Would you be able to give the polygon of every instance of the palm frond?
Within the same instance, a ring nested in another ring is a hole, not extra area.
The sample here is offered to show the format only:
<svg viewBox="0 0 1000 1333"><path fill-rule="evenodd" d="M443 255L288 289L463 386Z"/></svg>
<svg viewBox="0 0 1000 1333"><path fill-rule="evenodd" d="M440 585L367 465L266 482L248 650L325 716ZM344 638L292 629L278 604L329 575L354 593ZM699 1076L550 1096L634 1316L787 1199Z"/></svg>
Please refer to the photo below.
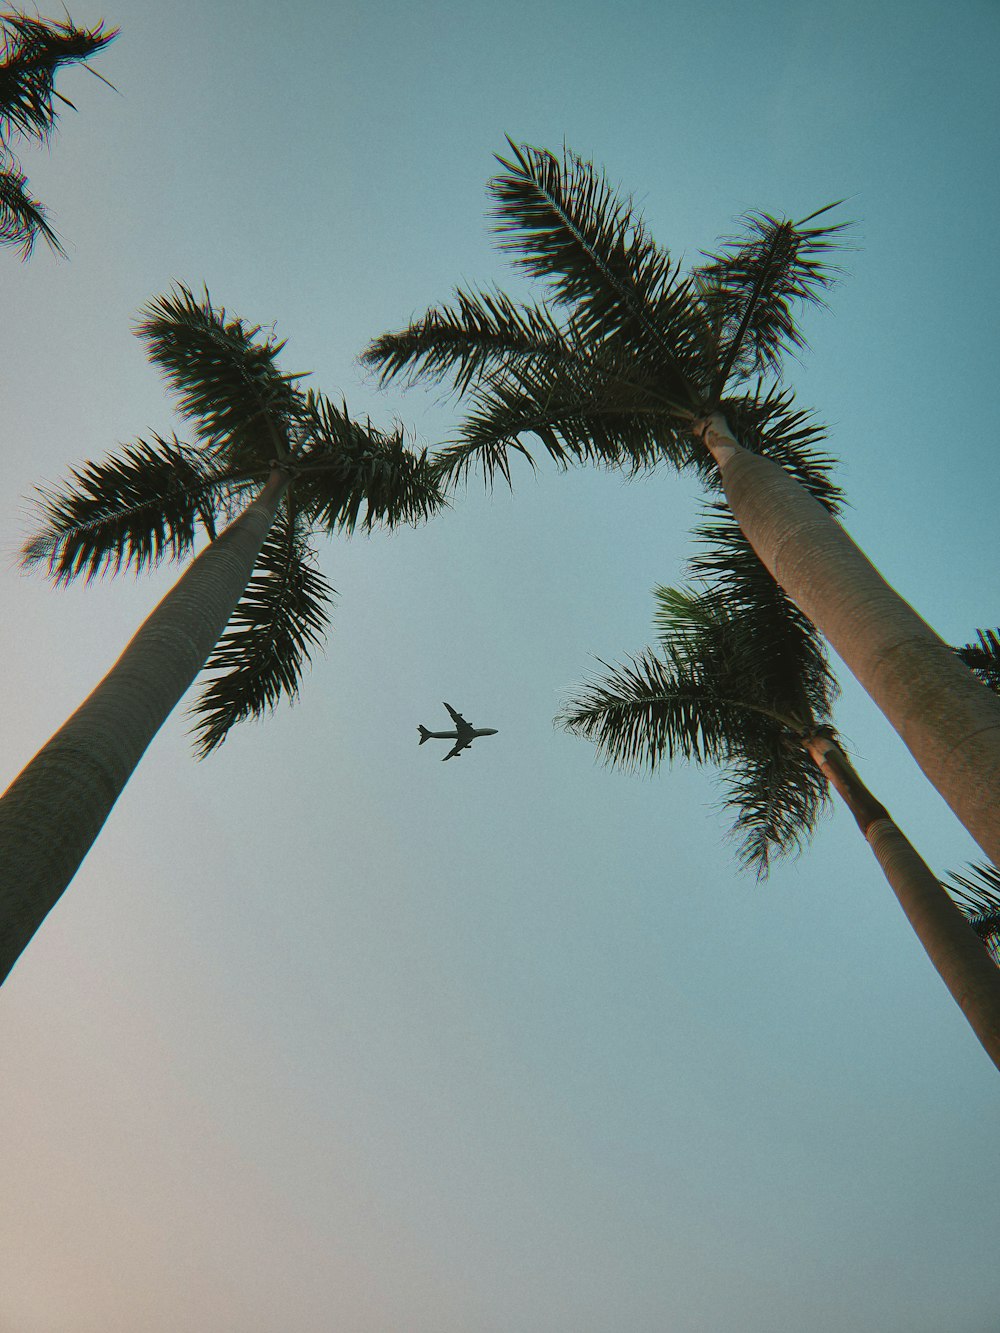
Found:
<svg viewBox="0 0 1000 1333"><path fill-rule="evenodd" d="M706 524L696 531L705 545L700 558L691 563L691 572L713 581L700 592L658 588L656 622L663 650L699 674L719 698L741 702L746 714L731 732L723 770L724 804L737 812L733 828L741 862L763 878L775 856L796 852L810 836L827 799L827 783L799 742L800 734L827 723L837 689L821 638L772 580L725 511L716 506L718 525Z"/></svg>
<svg viewBox="0 0 1000 1333"><path fill-rule="evenodd" d="M700 603L708 607L710 615L726 622L726 639L744 677L757 681L762 695L789 717L797 718L801 727L829 724L839 689L830 668L825 641L761 563L727 507L717 502L704 505L702 521L693 529L697 549L688 566L689 574L711 587ZM663 590L656 590L659 603L657 622L662 634L676 635L675 621L671 620L662 598Z"/></svg>
<svg viewBox="0 0 1000 1333"><path fill-rule="evenodd" d="M714 764L721 770L725 805L735 811L734 833L741 862L763 877L775 856L795 852L810 835L827 800L826 783L799 742L799 735L817 724L807 707L810 695L824 701L832 686L822 657L818 665L824 684L803 685L798 678L799 662L789 658L773 660L774 646L783 647L781 626L763 634L743 609L730 606L724 591L714 587L699 592L662 588L656 590L661 653L648 652L588 686L559 715L563 726L594 741L603 760L623 767L655 767L676 757Z"/></svg>
<svg viewBox="0 0 1000 1333"><path fill-rule="evenodd" d="M517 254L516 262L529 273L549 282L556 301L571 308L580 337L588 341L612 338L647 368L656 365L665 394L681 408L697 411L709 386L705 379L705 323L699 305L691 299L691 283L680 278L678 266L653 242L631 200L618 197L603 174L566 149L561 163L552 152L509 140L511 158L497 157L504 172L490 183L502 247Z"/></svg>
<svg viewBox="0 0 1000 1333"><path fill-rule="evenodd" d="M37 239L43 238L57 254L66 254L57 236L47 219L46 211L41 203L32 197L27 188L27 179L13 155L0 153L0 244L13 245L19 250L22 261L30 257Z"/></svg>
<svg viewBox="0 0 1000 1333"><path fill-rule="evenodd" d="M459 441L439 452L441 465L451 477L460 478L477 462L490 483L497 472L510 484L508 452L532 456L522 437L534 435L557 464L563 467L588 462L635 471L667 461L681 468L690 460L692 447L686 423L681 423L649 384L633 380L623 366L619 349L605 347L584 367L572 362L512 366L469 391L473 406L462 425Z"/></svg>
<svg viewBox="0 0 1000 1333"><path fill-rule="evenodd" d="M292 446L291 435L298 399L294 385L299 376L279 372L275 361L285 344L263 334L262 327L228 315L223 307L214 307L207 291L200 302L187 287L180 285L171 293L154 299L145 308L136 333L145 340L149 357L160 367L178 398L180 410L193 422L199 435L214 453L234 463L262 466L273 460L286 458Z"/></svg>
<svg viewBox="0 0 1000 1333"><path fill-rule="evenodd" d="M196 745L202 758L220 745L236 723L272 712L283 696L294 700L313 648L320 643L329 618L327 609L334 591L313 564L313 555L300 523L283 508L262 547L253 576L205 667L210 679L191 710L196 722Z"/></svg>
<svg viewBox="0 0 1000 1333"><path fill-rule="evenodd" d="M723 700L697 669L687 671L679 661L661 658L649 650L615 666L602 662L606 675L585 682L577 694L565 703L556 720L561 727L594 743L601 759L610 765L627 769L647 768L652 772L677 758L699 762L725 763L734 731L741 728L745 720L741 704Z"/></svg>
<svg viewBox="0 0 1000 1333"><path fill-rule="evenodd" d="M812 413L795 407L792 393L773 384L767 387L759 381L752 392L740 397L723 400L720 406L734 434L744 448L769 459L782 467L831 513L838 514L844 502L843 491L832 477L837 465L835 459L819 447L826 436L826 429L816 421ZM706 486L715 491L719 486L718 471L707 450L700 446L694 453L692 460Z"/></svg>
<svg viewBox="0 0 1000 1333"><path fill-rule="evenodd" d="M56 99L72 108L72 103L54 91L55 74L61 65L84 62L118 36L118 29L105 27L103 21L91 29L78 28L69 20L58 23L14 12L0 15L0 140L7 140L12 133L41 141L48 139L57 119Z"/></svg>
<svg viewBox="0 0 1000 1333"><path fill-rule="evenodd" d="M962 876L952 872L949 877L952 883L943 885L988 949L995 962L1000 966L1000 872L993 866L986 864L968 866L970 874Z"/></svg>
<svg viewBox="0 0 1000 1333"><path fill-rule="evenodd" d="M805 846L828 802L827 780L800 746L791 744L776 731L770 744L733 757L722 775L724 807L737 811L731 832L737 844L737 856L744 868L754 871L759 880L765 879L776 857L796 854Z"/></svg>
<svg viewBox="0 0 1000 1333"><path fill-rule="evenodd" d="M996 693L1000 693L1000 629L982 629L977 631L978 642L967 644L956 650L960 658L974 673L981 682Z"/></svg>
<svg viewBox="0 0 1000 1333"><path fill-rule="evenodd" d="M57 583L67 583L82 575L87 582L99 575L131 568L137 573L165 558L177 559L192 549L199 523L212 538L217 507L234 487L234 479L174 437L170 442L154 435L151 442L140 440L99 462L89 463L71 473L71 479L58 490L39 490L38 502L44 527L24 546L23 559L28 566L44 564Z"/></svg>
<svg viewBox="0 0 1000 1333"><path fill-rule="evenodd" d="M581 356L572 334L563 330L545 305L519 305L501 292L468 292L458 289L454 305L433 308L401 332L382 335L367 348L361 359L364 365L377 371L382 386L404 372L412 384L418 377L438 381L450 380L456 393L464 393L474 381L513 362L563 360Z"/></svg>
<svg viewBox="0 0 1000 1333"><path fill-rule="evenodd" d="M353 532L359 523L366 531L377 525L392 526L426 520L445 504L442 476L425 450L415 451L406 446L402 431L386 433L351 419L345 402L340 408L322 394L308 393L298 414L304 443L293 470L295 496L309 522L329 531Z"/></svg>
<svg viewBox="0 0 1000 1333"><path fill-rule="evenodd" d="M821 294L830 287L838 271L826 262L830 251L837 247L848 222L810 227L806 225L838 205L831 204L798 223L754 211L743 216L743 234L724 240L718 253L704 255L708 262L697 273L699 296L717 330L723 352L712 396L720 396L730 376L779 375L783 356L806 345L794 319L793 306L797 303L824 304Z"/></svg>

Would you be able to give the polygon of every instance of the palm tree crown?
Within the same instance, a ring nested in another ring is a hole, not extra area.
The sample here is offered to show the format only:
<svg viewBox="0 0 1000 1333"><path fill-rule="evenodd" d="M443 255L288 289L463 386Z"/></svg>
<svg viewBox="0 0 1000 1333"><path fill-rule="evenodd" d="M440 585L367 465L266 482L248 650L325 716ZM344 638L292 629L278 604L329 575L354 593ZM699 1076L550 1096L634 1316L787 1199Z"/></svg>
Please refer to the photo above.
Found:
<svg viewBox="0 0 1000 1333"><path fill-rule="evenodd" d="M803 746L803 739L820 733L833 737L832 710L838 691L819 635L768 575L725 510L714 504L697 532L701 548L689 567L700 582L698 589L656 588L659 651L649 650L592 681L565 705L559 720L568 729L593 741L605 761L618 766L655 768L678 757L718 766L722 770L725 804L734 811L740 861L763 877L775 856L795 850L809 837L827 800L826 781Z"/></svg>
<svg viewBox="0 0 1000 1333"><path fill-rule="evenodd" d="M835 273L826 260L847 224L812 225L828 208L795 223L757 212L745 218L746 228L684 277L668 253L656 245L628 199L619 199L602 173L567 150L561 162L552 152L511 143L511 158L497 158L504 172L491 182L497 231L521 268L549 285L550 301L520 305L501 293L458 291L453 305L434 308L401 332L383 335L371 344L363 358L385 381L402 373L450 382L474 404L456 444L440 453L441 466L459 476L477 459L489 478L498 472L509 482L509 453L531 456L521 437L534 433L559 464L587 461L642 469L666 461L678 467L693 467L713 486L713 473L695 435L698 423L721 406L743 441L784 465L826 505L834 506L840 494L830 478L831 460L814 449L823 433L775 382L782 355L804 345L792 313L796 303L820 302Z"/></svg>
<svg viewBox="0 0 1000 1333"><path fill-rule="evenodd" d="M29 193L27 179L10 144L14 137L45 143L55 128L58 112L57 102L73 108L73 103L54 89L55 74L62 65L79 63L100 78L85 61L116 38L119 30L105 27L103 21L91 29L77 28L67 16L66 22L54 22L15 12L0 14L0 243L12 244L28 259L39 236L60 254L63 248L47 219L44 207Z"/></svg>
<svg viewBox="0 0 1000 1333"><path fill-rule="evenodd" d="M422 521L444 502L425 450L411 452L399 430L388 434L350 419L346 406L298 386L300 377L280 372L276 360L284 345L255 327L181 287L147 306L137 330L177 396L180 409L194 430L196 445L154 435L76 470L66 485L40 494L44 526L25 546L25 563L45 566L56 582L149 568L164 559L179 560L191 553L201 533L214 540L219 524L243 507L277 469L287 481L281 508L261 548L251 580L205 666L209 679L194 708L198 721L198 747L204 755L219 745L235 723L271 710L282 696L294 697L311 649L321 638L333 589L315 566L313 546L315 535Z"/></svg>
<svg viewBox="0 0 1000 1333"><path fill-rule="evenodd" d="M327 622L330 586L313 565L314 535L421 520L443 503L440 480L426 455L408 449L399 431L387 434L351 419L346 410L277 368L281 343L182 287L147 306L139 331L175 393L197 439L195 445L154 435L77 470L63 487L41 494L44 527L24 549L27 564L44 564L57 582L148 566L191 554L201 533L209 540L129 641L115 664L0 798L0 982L5 977L75 874L143 754L171 712L203 668L209 677L194 707L200 754L217 748L238 721L260 715L297 692L302 671Z"/></svg>

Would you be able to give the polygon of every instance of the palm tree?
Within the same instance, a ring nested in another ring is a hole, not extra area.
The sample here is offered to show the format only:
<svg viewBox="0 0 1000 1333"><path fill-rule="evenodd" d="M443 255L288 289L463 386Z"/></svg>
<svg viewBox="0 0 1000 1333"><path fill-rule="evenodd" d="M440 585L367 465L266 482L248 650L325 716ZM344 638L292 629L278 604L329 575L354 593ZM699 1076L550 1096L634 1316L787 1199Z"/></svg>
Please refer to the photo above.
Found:
<svg viewBox="0 0 1000 1333"><path fill-rule="evenodd" d="M629 199L618 198L602 174L567 151L561 161L551 152L510 142L511 152L491 186L502 247L513 251L523 271L548 283L551 301L524 305L498 292L457 291L455 303L432 309L401 332L382 335L364 356L385 382L400 374L446 381L472 401L458 441L442 454L442 466L459 478L478 460L489 482L498 473L510 482L510 453L532 457L524 437L535 436L559 465L590 461L639 469L663 463L697 472L710 490L722 493L757 555L810 621L817 625L896 729L928 777L993 861L1000 856L1000 702L981 686L955 655L886 582L836 522L828 459L814 453L822 432L777 384L784 354L804 346L792 307L821 300L834 275L828 261L843 228L826 220L826 209L794 223L764 214L749 214L742 234L726 241L686 275L654 242Z"/></svg>
<svg viewBox="0 0 1000 1333"><path fill-rule="evenodd" d="M135 634L109 673L0 798L0 980L4 978L74 874L147 746L201 669L209 678L195 706L198 749L205 755L223 742L233 724L273 709L281 696L294 696L311 648L322 636L331 589L313 565L311 535L422 521L442 504L441 485L425 453L408 450L401 437L356 422L324 395L300 390L296 376L280 373L275 360L283 344L182 288L149 304L139 329L198 437L197 446L155 436L77 470L61 489L43 494L44 528L24 549L27 564L44 564L58 583L189 556L201 530L211 539ZM217 536L217 521L231 519Z"/></svg>
<svg viewBox="0 0 1000 1333"><path fill-rule="evenodd" d="M56 126L57 101L74 109L71 101L55 91L54 80L59 66L80 62L98 78L103 78L86 64L87 59L116 38L118 29L106 29L103 21L91 29L76 28L70 20L60 23L15 12L0 14L0 243L15 245L25 260L30 256L36 240L41 236L58 254L64 251L46 216L45 208L28 192L28 182L10 142L13 136L45 144Z"/></svg>
<svg viewBox="0 0 1000 1333"><path fill-rule="evenodd" d="M709 550L695 562L695 572L717 576L699 592L657 589L661 653L648 652L595 681L566 705L561 719L567 728L594 741L604 759L617 765L655 767L677 756L722 767L725 774L726 803L735 809L741 859L764 876L774 855L799 847L812 833L831 786L847 805L928 955L994 1063L1000 1068L1000 975L974 929L850 763L831 721L836 688L817 632L774 583L732 521L719 512L715 522L700 530Z"/></svg>

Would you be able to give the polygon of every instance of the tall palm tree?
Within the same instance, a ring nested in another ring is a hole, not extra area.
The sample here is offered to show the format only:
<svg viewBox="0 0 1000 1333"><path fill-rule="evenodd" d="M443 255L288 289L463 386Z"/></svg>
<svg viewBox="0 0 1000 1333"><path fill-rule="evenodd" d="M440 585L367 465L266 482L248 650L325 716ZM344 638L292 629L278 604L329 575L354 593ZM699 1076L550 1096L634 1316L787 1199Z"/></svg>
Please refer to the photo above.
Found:
<svg viewBox="0 0 1000 1333"><path fill-rule="evenodd" d="M44 564L57 582L152 567L162 559L189 557L201 531L211 540L145 621L106 676L0 798L0 981L7 973L75 873L149 742L202 668L209 674L195 708L198 750L205 755L219 745L235 723L271 710L282 696L294 696L311 648L322 635L331 588L313 565L312 535L422 521L442 504L440 482L426 454L407 449L400 432L383 434L316 392L306 392L275 363L283 344L182 288L149 304L139 330L196 434L197 446L154 435L75 471L62 489L42 494L44 527L25 548L27 564Z"/></svg>
<svg viewBox="0 0 1000 1333"><path fill-rule="evenodd" d="M657 590L661 652L649 652L593 682L566 706L561 721L569 729L594 741L604 759L619 765L655 767L676 756L720 766L725 774L727 804L735 810L741 858L764 876L774 855L801 845L812 832L831 786L847 805L929 957L995 1064L1000 1068L1000 975L976 932L849 761L831 720L836 690L818 634L770 578L735 525L720 514L701 533L711 544L695 564L696 572L718 576L700 591Z"/></svg>
<svg viewBox="0 0 1000 1333"><path fill-rule="evenodd" d="M20 250L22 259L28 259L38 238L44 239L56 252L63 253L62 246L47 219L45 208L29 193L27 178L10 143L14 137L45 144L55 128L58 113L57 102L74 109L72 102L54 90L56 71L65 64L80 63L98 78L103 78L86 64L87 59L113 40L119 30L106 28L103 21L91 29L77 28L67 16L66 22L55 22L15 12L0 14L0 243L13 245Z"/></svg>
<svg viewBox="0 0 1000 1333"><path fill-rule="evenodd" d="M449 382L472 402L458 441L443 453L443 466L459 478L477 461L490 481L498 473L510 482L510 454L532 455L525 438L534 435L560 465L588 461L637 469L662 463L697 471L710 490L722 493L757 555L810 621L815 623L894 726L928 777L993 861L1000 857L1000 704L868 562L837 522L827 459L814 453L822 432L777 384L783 357L804 345L793 307L822 300L834 274L828 261L843 229L818 213L796 223L764 214L749 214L743 231L686 274L655 244L630 200L618 197L603 175L577 157L513 143L491 187L502 247L512 251L523 271L548 283L550 301L521 305L499 292L458 291L454 304L433 308L403 331L381 336L364 355L385 381L400 374Z"/></svg>

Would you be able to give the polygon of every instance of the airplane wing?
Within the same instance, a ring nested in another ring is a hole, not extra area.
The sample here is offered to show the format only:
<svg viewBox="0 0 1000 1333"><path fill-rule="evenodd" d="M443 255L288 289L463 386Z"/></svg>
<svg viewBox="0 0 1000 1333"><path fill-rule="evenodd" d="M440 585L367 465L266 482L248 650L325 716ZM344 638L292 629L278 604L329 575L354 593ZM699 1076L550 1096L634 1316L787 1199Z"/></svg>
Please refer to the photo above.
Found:
<svg viewBox="0 0 1000 1333"><path fill-rule="evenodd" d="M472 729L471 725L463 718L461 714L454 710L450 704L444 701L444 707L446 708L455 724L460 729L467 728L470 730Z"/></svg>
<svg viewBox="0 0 1000 1333"><path fill-rule="evenodd" d="M461 751L468 747L470 742L459 739L450 751L444 757L444 761L460 755Z"/></svg>

